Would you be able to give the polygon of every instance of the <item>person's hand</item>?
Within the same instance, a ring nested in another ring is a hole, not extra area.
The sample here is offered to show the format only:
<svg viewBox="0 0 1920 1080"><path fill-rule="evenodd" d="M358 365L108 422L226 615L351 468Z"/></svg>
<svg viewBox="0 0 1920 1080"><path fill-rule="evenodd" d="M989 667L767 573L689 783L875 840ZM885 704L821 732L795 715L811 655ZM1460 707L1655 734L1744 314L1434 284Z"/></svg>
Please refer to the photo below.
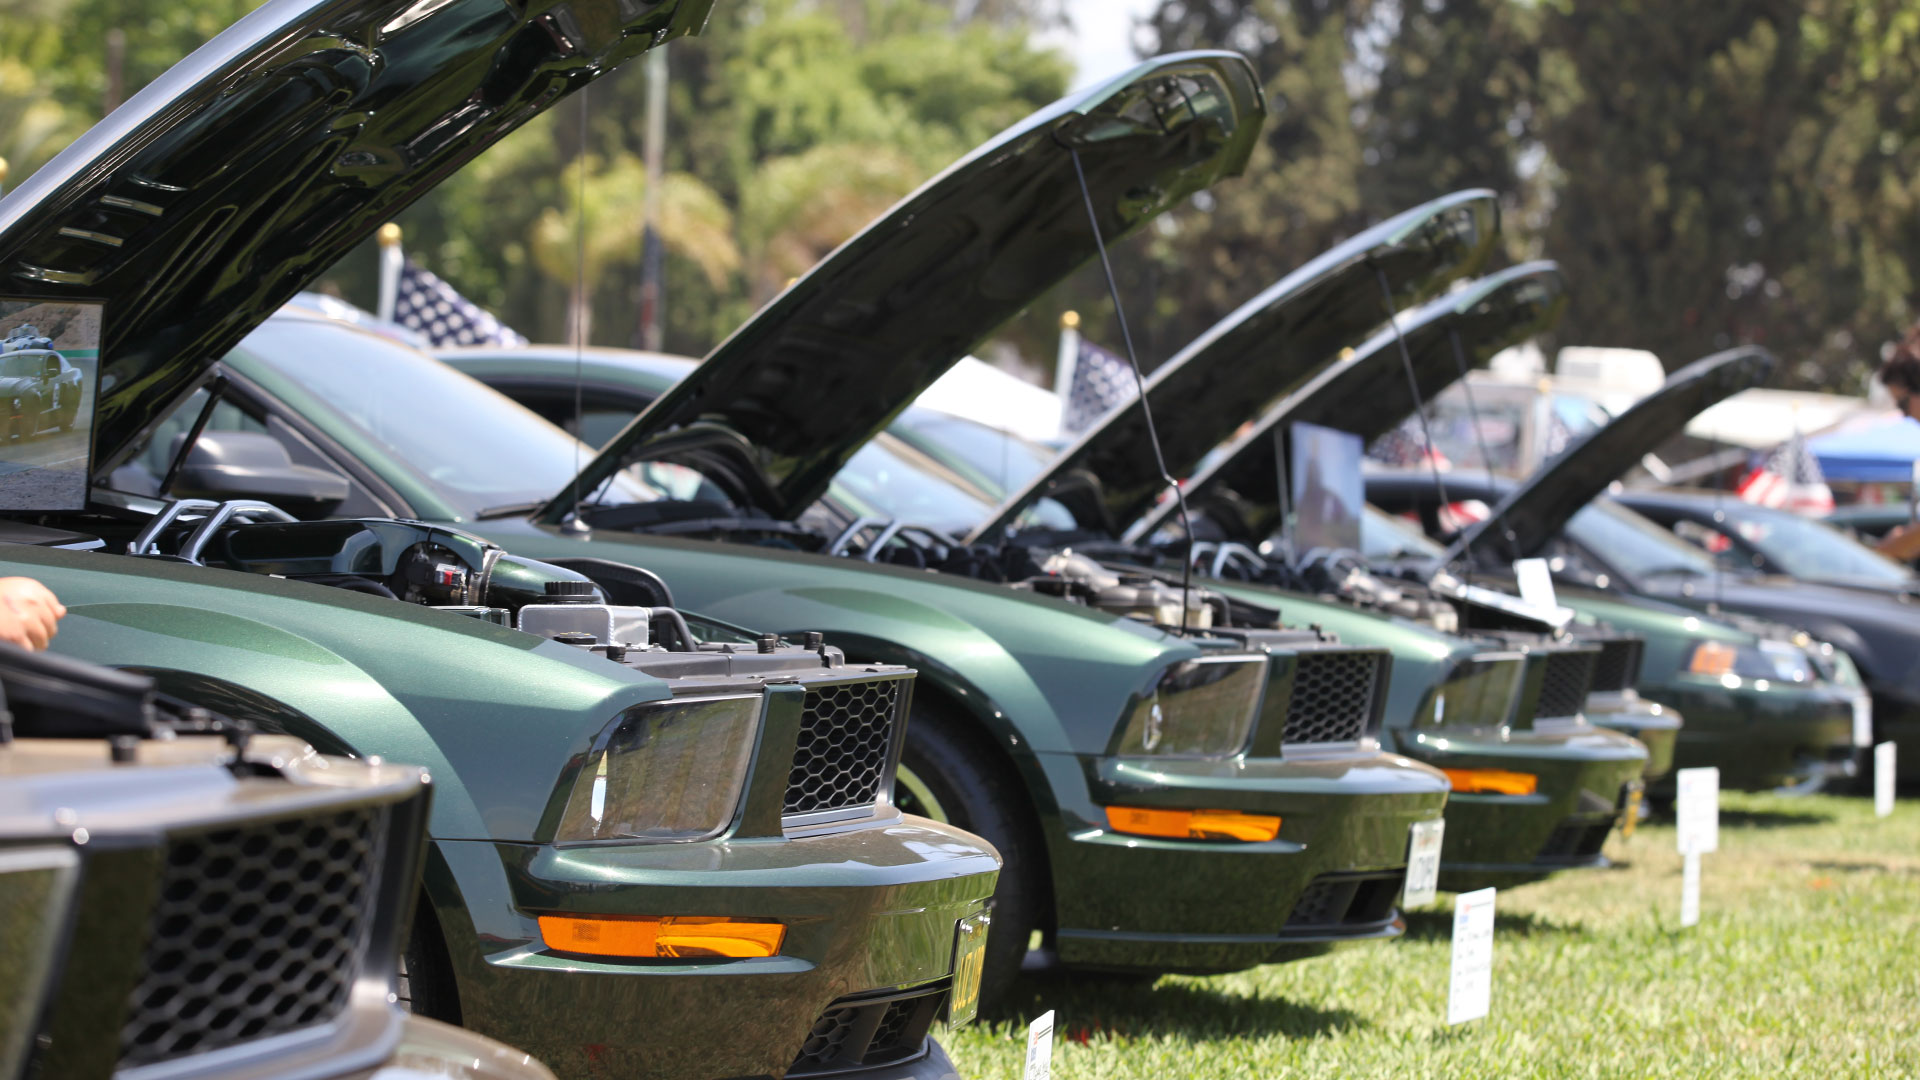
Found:
<svg viewBox="0 0 1920 1080"><path fill-rule="evenodd" d="M0 577L0 640L31 651L43 650L57 632L56 624L67 612L51 591L35 579L24 577Z"/></svg>
<svg viewBox="0 0 1920 1080"><path fill-rule="evenodd" d="M1903 524L1896 527L1886 534L1876 546L1877 551L1888 558L1901 562L1909 562L1920 557L1920 527L1913 524Z"/></svg>

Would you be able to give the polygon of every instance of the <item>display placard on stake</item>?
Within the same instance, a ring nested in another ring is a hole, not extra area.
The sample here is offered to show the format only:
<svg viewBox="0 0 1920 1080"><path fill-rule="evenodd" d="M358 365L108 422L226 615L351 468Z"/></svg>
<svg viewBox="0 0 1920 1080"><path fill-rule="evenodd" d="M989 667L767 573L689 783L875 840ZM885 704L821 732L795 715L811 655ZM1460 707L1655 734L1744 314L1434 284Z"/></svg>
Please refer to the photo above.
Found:
<svg viewBox="0 0 1920 1080"><path fill-rule="evenodd" d="M1675 774L1677 787L1676 820L1676 837L1678 852L1701 854L1718 851L1719 773L1716 767L1679 769Z"/></svg>
<svg viewBox="0 0 1920 1080"><path fill-rule="evenodd" d="M1680 915L1680 926L1689 928L1698 924L1700 912L1700 891L1701 857L1698 852L1689 852L1683 856L1683 888Z"/></svg>
<svg viewBox="0 0 1920 1080"><path fill-rule="evenodd" d="M1496 889L1487 888L1472 892L1459 894L1455 898L1447 1024L1453 1025L1487 1016L1490 1011L1492 961Z"/></svg>
<svg viewBox="0 0 1920 1080"><path fill-rule="evenodd" d="M1430 821L1416 822L1410 828L1407 869L1401 906L1408 908L1431 904L1436 898L1441 851L1444 837L1444 818Z"/></svg>
<svg viewBox="0 0 1920 1080"><path fill-rule="evenodd" d="M1889 741L1881 743L1874 748L1874 802L1876 817L1884 817L1892 815L1895 805L1896 759L1896 743Z"/></svg>
<svg viewBox="0 0 1920 1080"><path fill-rule="evenodd" d="M1855 747L1864 748L1873 745L1872 704L1870 694L1863 691L1857 695L1852 702L1853 716L1853 743Z"/></svg>
<svg viewBox="0 0 1920 1080"><path fill-rule="evenodd" d="M1517 559L1513 564L1516 582L1522 600L1532 606L1548 612L1557 611L1559 607L1549 565L1543 558Z"/></svg>
<svg viewBox="0 0 1920 1080"><path fill-rule="evenodd" d="M1030 1022L1024 1076L1024 1080L1051 1080L1051 1056L1054 1030L1055 1014L1052 1009Z"/></svg>

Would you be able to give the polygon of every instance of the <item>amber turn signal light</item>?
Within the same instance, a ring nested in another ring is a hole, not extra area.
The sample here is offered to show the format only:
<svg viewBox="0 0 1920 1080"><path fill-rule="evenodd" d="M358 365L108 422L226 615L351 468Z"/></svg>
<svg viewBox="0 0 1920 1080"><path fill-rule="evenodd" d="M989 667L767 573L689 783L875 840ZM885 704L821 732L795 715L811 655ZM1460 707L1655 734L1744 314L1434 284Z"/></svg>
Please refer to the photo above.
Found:
<svg viewBox="0 0 1920 1080"><path fill-rule="evenodd" d="M1732 672L1736 663L1738 654L1736 647L1717 641L1704 641L1695 647L1688 667L1692 673L1716 676L1723 676Z"/></svg>
<svg viewBox="0 0 1920 1080"><path fill-rule="evenodd" d="M707 917L540 916L538 920L542 936L549 948L566 953L644 959L737 958L773 957L780 953L786 928L780 923Z"/></svg>
<svg viewBox="0 0 1920 1080"><path fill-rule="evenodd" d="M1497 769L1444 769L1453 791L1465 793L1489 793L1509 795L1530 795L1536 792L1538 784L1536 775Z"/></svg>
<svg viewBox="0 0 1920 1080"><path fill-rule="evenodd" d="M1274 840L1283 821L1279 816L1254 814L1228 810L1203 810L1197 811L1118 807L1106 807L1109 828L1118 833L1176 839L1236 840L1254 842Z"/></svg>

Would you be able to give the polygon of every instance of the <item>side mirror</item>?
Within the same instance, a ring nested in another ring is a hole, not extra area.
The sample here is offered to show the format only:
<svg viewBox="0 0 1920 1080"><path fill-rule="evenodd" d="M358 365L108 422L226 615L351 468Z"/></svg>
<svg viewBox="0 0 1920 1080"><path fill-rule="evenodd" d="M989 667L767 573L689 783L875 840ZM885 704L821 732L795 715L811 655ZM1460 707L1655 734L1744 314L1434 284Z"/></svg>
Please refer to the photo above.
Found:
<svg viewBox="0 0 1920 1080"><path fill-rule="evenodd" d="M324 516L346 499L351 489L346 479L328 470L294 463L284 445L267 433L248 431L203 431L191 450L173 487L173 494L183 497L220 499L255 498L270 502L301 518ZM177 454L183 433L176 437L172 453Z"/></svg>

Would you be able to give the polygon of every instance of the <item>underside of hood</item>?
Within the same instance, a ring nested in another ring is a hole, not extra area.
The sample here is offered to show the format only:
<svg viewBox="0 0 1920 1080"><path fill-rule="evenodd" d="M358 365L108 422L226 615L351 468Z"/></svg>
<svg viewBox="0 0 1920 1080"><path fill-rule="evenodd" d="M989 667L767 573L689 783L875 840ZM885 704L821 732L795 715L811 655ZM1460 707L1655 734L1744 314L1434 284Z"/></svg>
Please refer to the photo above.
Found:
<svg viewBox="0 0 1920 1080"><path fill-rule="evenodd" d="M270 0L162 75L0 201L0 294L46 300L104 304L94 470L103 476L250 330L386 220L505 134L627 58L704 25L711 0Z"/></svg>
<svg viewBox="0 0 1920 1080"><path fill-rule="evenodd" d="M1673 373L1662 387L1572 445L1509 492L1486 519L1467 528L1447 551L1448 564L1460 558L1471 548L1479 548L1488 556L1507 560L1527 557L1563 530L1568 520L1659 444L1679 433L1690 419L1729 396L1764 383L1776 365L1774 354L1755 346L1742 346L1705 357Z"/></svg>
<svg viewBox="0 0 1920 1080"><path fill-rule="evenodd" d="M1011 127L942 172L832 253L721 343L696 370L634 419L539 516L556 525L574 511L574 492L591 493L618 470L639 461L671 461L703 472L751 509L790 520L816 500L852 454L988 334L1097 253L1076 173L1076 152L1102 232L1109 244L1190 195L1243 169L1266 113L1262 91L1247 61L1232 52L1195 52L1156 58L1096 89L1070 96Z"/></svg>
<svg viewBox="0 0 1920 1080"><path fill-rule="evenodd" d="M1187 476L1209 452L1387 318L1393 307L1431 295L1457 278L1475 272L1491 254L1500 227L1497 199L1489 190L1469 190L1443 197L1395 216L1316 257L1240 307L1154 371L1146 386L1168 468L1175 477ZM969 538L970 543L1000 536L1035 500L1051 497L1072 511L1082 528L1113 534L1151 508L1164 488L1141 402L1137 398L1108 416L1022 490L1009 497Z"/></svg>
<svg viewBox="0 0 1920 1080"><path fill-rule="evenodd" d="M1558 321L1566 302L1564 282L1554 262L1525 263L1486 277L1397 319L1399 332L1386 328L1272 408L1187 484L1190 505L1229 500L1247 538L1264 539L1280 527L1279 458L1273 442L1294 422L1307 422L1354 433L1368 443L1401 423L1416 407L1400 350L1403 337L1422 401L1428 401L1463 376L1452 345L1456 334L1468 368L1485 366L1496 353L1548 329ZM1149 535L1171 516L1172 507L1161 506L1126 530L1129 540Z"/></svg>

